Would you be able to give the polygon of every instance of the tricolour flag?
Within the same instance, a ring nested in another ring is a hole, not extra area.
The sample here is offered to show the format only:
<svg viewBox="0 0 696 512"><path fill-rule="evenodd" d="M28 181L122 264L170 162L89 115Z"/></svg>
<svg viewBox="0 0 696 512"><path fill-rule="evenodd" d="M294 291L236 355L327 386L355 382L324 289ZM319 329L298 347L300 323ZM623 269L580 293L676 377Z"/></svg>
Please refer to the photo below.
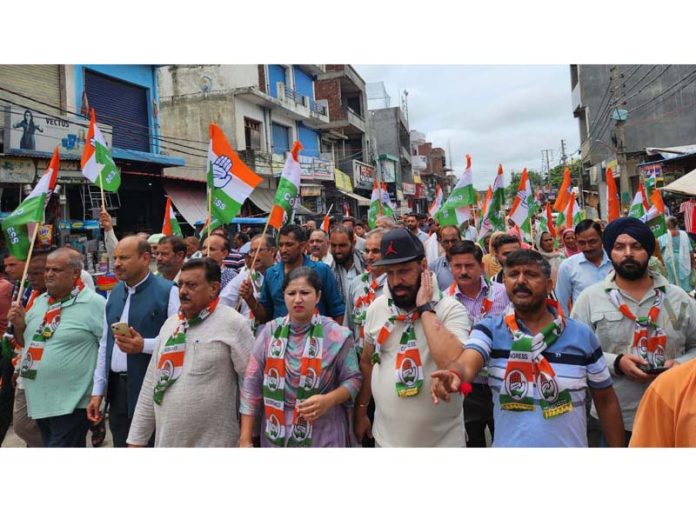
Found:
<svg viewBox="0 0 696 512"><path fill-rule="evenodd" d="M541 223L543 227L543 230L549 232L550 235L555 238L557 234L553 221L552 209L550 202L546 202L545 215L541 217Z"/></svg>
<svg viewBox="0 0 696 512"><path fill-rule="evenodd" d="M581 210L577 201L575 192L571 192L570 196L565 213L566 228L571 229L584 219L584 212Z"/></svg>
<svg viewBox="0 0 696 512"><path fill-rule="evenodd" d="M656 238L663 235L667 232L665 217L666 209L659 190L654 188L650 196L652 203L646 214L640 219L648 225Z"/></svg>
<svg viewBox="0 0 696 512"><path fill-rule="evenodd" d="M104 190L111 192L115 192L119 189L121 182L120 172L113 160L111 152L107 145L103 135L96 123L95 109L91 109L90 118L90 123L87 136L87 140L81 158L81 166L84 177Z"/></svg>
<svg viewBox="0 0 696 512"><path fill-rule="evenodd" d="M571 186L571 176L570 169L566 167L564 170L564 175L562 183L559 189L557 197L553 207L557 212L563 212L567 209L567 205L570 198Z"/></svg>
<svg viewBox="0 0 696 512"><path fill-rule="evenodd" d="M641 218L647 213L650 208L645 191L643 184L640 184L629 209L629 217Z"/></svg>
<svg viewBox="0 0 696 512"><path fill-rule="evenodd" d="M620 201L612 169L609 167L606 172L607 191L608 221L610 222L619 218L620 216Z"/></svg>
<svg viewBox="0 0 696 512"><path fill-rule="evenodd" d="M477 236L477 240L483 239L488 233L492 231L493 227L489 218L488 217L488 213L493 196L493 191L490 185L486 193L483 203L481 207L481 221L478 232Z"/></svg>
<svg viewBox="0 0 696 512"><path fill-rule="evenodd" d="M382 213L381 200L381 194L379 186L376 179L373 181L373 185L370 202L370 206L368 212L368 224L370 229L374 229L376 224L376 220Z"/></svg>
<svg viewBox="0 0 696 512"><path fill-rule="evenodd" d="M269 225L277 229L286 223L291 219L295 203L299 197L301 174L301 167L298 155L302 148L300 141L295 141L292 148L291 152L287 157L283 171L279 182L269 220Z"/></svg>
<svg viewBox="0 0 696 512"><path fill-rule="evenodd" d="M321 224L320 229L326 233L328 234L329 233L330 223L330 219L328 214L326 214Z"/></svg>
<svg viewBox="0 0 696 512"><path fill-rule="evenodd" d="M443 207L440 211L437 216L440 226L452 225L459 226L465 221L472 219L471 208L467 206L465 207L447 208Z"/></svg>
<svg viewBox="0 0 696 512"><path fill-rule="evenodd" d="M27 260L30 244L27 225L31 223L37 223L36 230L39 224L44 222L45 208L55 187L60 163L58 148L56 146L48 168L32 191L12 213L2 221L2 227L11 255L20 260Z"/></svg>
<svg viewBox="0 0 696 512"><path fill-rule="evenodd" d="M473 184L471 164L471 157L467 153L466 157L467 161L467 165L461 177L447 199L442 208L455 209L453 208L470 206L476 204L476 195Z"/></svg>
<svg viewBox="0 0 696 512"><path fill-rule="evenodd" d="M172 204L171 198L167 196L167 201L166 201L164 218L162 230L161 232L168 236L174 235L182 238L183 234L175 214Z"/></svg>
<svg viewBox="0 0 696 512"><path fill-rule="evenodd" d="M216 223L227 224L238 214L244 202L263 179L254 173L239 157L231 147L225 136L223 131L217 124L211 123L209 130L210 140L208 154L207 184L211 211L211 226Z"/></svg>
<svg viewBox="0 0 696 512"><path fill-rule="evenodd" d="M444 195L441 186L437 183L435 197L428 211L431 218L435 218L435 217L442 206Z"/></svg>
<svg viewBox="0 0 696 512"><path fill-rule="evenodd" d="M535 213L537 208L535 203L531 186L526 168L524 168L522 174L519 185L517 194L510 211L510 217L521 230L531 235L530 217Z"/></svg>

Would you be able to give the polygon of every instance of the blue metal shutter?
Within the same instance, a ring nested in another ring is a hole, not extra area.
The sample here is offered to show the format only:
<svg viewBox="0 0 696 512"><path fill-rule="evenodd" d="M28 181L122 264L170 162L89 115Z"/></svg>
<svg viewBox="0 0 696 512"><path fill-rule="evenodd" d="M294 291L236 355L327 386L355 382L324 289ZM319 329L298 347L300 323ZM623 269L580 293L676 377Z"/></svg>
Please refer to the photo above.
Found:
<svg viewBox="0 0 696 512"><path fill-rule="evenodd" d="M277 88L276 83L281 82L287 85L286 74L286 68L282 66L278 65L268 65L269 73L269 92L272 97L277 98Z"/></svg>
<svg viewBox="0 0 696 512"><path fill-rule="evenodd" d="M146 89L85 69L85 85L90 106L94 108L98 122L113 126L113 146L117 148L150 152L148 105Z"/></svg>
<svg viewBox="0 0 696 512"><path fill-rule="evenodd" d="M300 120L297 124L297 128L299 139L303 147L301 154L305 156L317 158L319 155L319 138L317 132L303 125L303 124Z"/></svg>
<svg viewBox="0 0 696 512"><path fill-rule="evenodd" d="M300 69L299 67L295 66L294 68L295 84L295 88L297 92L303 95L308 97L312 100L314 99L313 80L311 76Z"/></svg>
<svg viewBox="0 0 696 512"><path fill-rule="evenodd" d="M289 144L289 128L272 122L272 133L273 149L273 153L280 154L284 154L290 149Z"/></svg>

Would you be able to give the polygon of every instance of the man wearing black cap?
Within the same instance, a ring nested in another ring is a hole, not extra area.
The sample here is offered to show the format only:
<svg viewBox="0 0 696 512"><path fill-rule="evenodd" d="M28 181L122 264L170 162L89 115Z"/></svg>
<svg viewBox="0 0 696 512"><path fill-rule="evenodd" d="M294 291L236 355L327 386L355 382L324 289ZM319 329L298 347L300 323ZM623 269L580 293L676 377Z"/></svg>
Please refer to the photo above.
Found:
<svg viewBox="0 0 696 512"><path fill-rule="evenodd" d="M586 323L595 330L614 381L614 386L620 401L628 443L637 407L647 387L658 373L696 357L696 305L682 289L669 283L663 276L648 270L648 262L655 249L656 241L649 227L637 218L623 217L610 223L603 233L603 244L614 268L603 281L587 288L580 294L573 308L571 317ZM592 415L597 418L596 411L593 406Z"/></svg>
<svg viewBox="0 0 696 512"><path fill-rule="evenodd" d="M435 407L429 397L430 375L436 370L446 366L453 347L459 347L467 337L470 327L467 311L457 300L441 293L433 275L427 268L423 244L410 230L399 228L385 233L380 244L381 259L374 263L373 267L383 267L387 276L388 289L368 307L364 331L364 350L361 357L363 384L356 406L356 421L364 424L370 397L374 394L376 410L372 432L377 446L388 447L446 446L451 447L465 447L465 436L461 397L454 399L443 408Z"/></svg>

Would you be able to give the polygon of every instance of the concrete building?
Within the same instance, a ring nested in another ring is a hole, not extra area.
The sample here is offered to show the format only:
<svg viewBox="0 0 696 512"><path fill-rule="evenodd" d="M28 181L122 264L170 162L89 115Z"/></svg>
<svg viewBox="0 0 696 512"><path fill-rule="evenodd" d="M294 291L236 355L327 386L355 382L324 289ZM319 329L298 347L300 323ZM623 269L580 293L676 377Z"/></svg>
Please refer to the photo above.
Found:
<svg viewBox="0 0 696 512"><path fill-rule="evenodd" d="M408 122L401 107L389 107L369 111L368 121L370 137L375 141L375 148L381 168L382 180L387 183L388 190L402 210L409 210L407 195L412 199L415 194L415 185L411 168L411 148Z"/></svg>
<svg viewBox="0 0 696 512"><path fill-rule="evenodd" d="M54 148L58 145L61 159L58 182L61 186L56 209L49 222L58 222L61 236L80 241L75 243L82 249L94 250L99 232L96 212L101 206L100 189L84 180L80 170L80 160L89 124L89 109L94 107L97 119L122 176L122 184L117 194L106 194L107 207L115 218L117 233L144 231L157 231L161 228L165 197L162 185L162 168L184 165L184 161L176 151L177 147L161 137L156 66L146 65L2 65L0 71L0 103L4 109L5 120L0 125L0 186L2 190L1 211L8 214L16 207L47 167ZM21 121L28 118L34 126L30 134L21 125Z"/></svg>
<svg viewBox="0 0 696 512"><path fill-rule="evenodd" d="M255 190L242 211L242 215L256 214L270 211L286 155L295 140L299 140L304 148L300 157L303 171L301 192L303 208L299 208L298 213L307 215L324 211L326 204L323 185L334 180L333 154L322 153L320 131L330 123L327 99L316 99L315 84L317 76L325 71L325 66L313 64L291 65L255 65L177 65L160 67L159 72L161 115L166 135L195 141L207 148L209 123L214 122L221 126L232 146L252 169L264 178L264 182ZM205 193L205 154L187 159L187 170L166 170L167 176L181 179L182 183L169 187L169 194L185 218L205 218L205 200L198 201Z"/></svg>
<svg viewBox="0 0 696 512"><path fill-rule="evenodd" d="M320 130L321 134L322 152L332 153L336 168L353 180L349 190L339 188L327 190L328 202L334 205L334 212L340 211L339 204L346 202L351 205L351 212L358 216L363 216L367 214L374 175L374 170L369 152L369 141L366 135L367 125L365 117L367 112L367 102L366 85L364 81L352 66L341 64L325 65L326 71L318 75L315 87L317 99L325 99L328 103L330 122ZM341 180L336 180L337 187Z"/></svg>
<svg viewBox="0 0 696 512"><path fill-rule="evenodd" d="M680 153L654 152L646 148L672 148L696 144L696 126L692 110L696 102L696 70L694 66L672 65L620 65L613 71L614 65L570 65L573 115L577 118L580 133L582 166L582 181L573 183L582 186L585 204L599 209L601 215L606 216L606 194L605 169L609 166L615 169L620 151L616 128L617 122L623 125L624 139L623 153L627 164L617 177L624 207L630 202L638 186L641 175L645 177L647 172L655 173L666 184L692 169L682 164L693 151L688 149Z"/></svg>

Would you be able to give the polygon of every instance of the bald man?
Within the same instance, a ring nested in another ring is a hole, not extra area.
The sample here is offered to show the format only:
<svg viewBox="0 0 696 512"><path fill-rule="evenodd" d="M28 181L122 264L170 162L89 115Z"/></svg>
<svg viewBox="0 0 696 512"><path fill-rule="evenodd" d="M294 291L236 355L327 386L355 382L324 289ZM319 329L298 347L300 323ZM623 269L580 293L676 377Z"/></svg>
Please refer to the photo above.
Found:
<svg viewBox="0 0 696 512"><path fill-rule="evenodd" d="M120 281L111 291L103 317L104 333L100 341L91 399L87 408L87 416L94 424L102 419L101 405L105 395L109 411L109 422L115 447L125 447L128 433L140 390L160 329L168 317L177 313L179 308L179 294L173 283L150 272L151 248L148 241L136 236L130 236L121 240L116 247L114 254L114 272ZM116 323L124 323L128 325L127 334L114 334L111 326Z"/></svg>

